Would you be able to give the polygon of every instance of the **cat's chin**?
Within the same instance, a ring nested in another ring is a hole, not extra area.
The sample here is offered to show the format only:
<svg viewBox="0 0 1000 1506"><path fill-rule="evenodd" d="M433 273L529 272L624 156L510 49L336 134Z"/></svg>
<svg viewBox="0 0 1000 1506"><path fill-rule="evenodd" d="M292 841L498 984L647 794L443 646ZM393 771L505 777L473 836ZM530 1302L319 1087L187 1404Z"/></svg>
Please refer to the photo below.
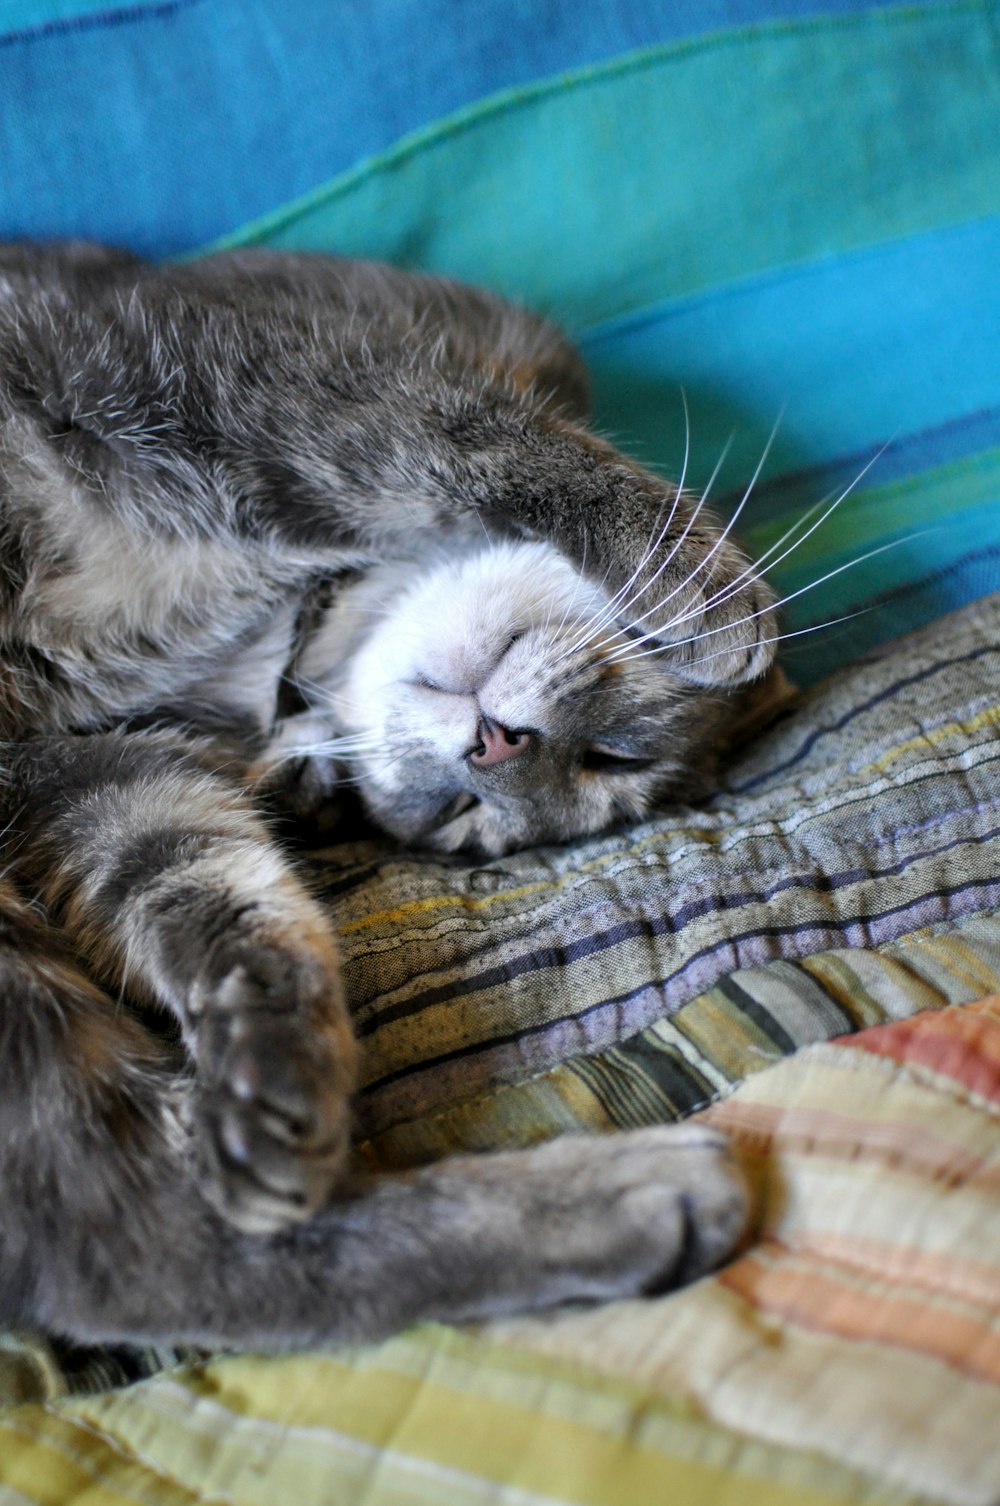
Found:
<svg viewBox="0 0 1000 1506"><path fill-rule="evenodd" d="M408 848L453 855L461 854L472 859L495 858L557 836L545 830L539 809L533 801L491 798L489 794L464 788L456 792L451 768L434 770L425 764L421 780L404 789L389 787L386 781L372 776L358 778L356 787L368 819Z"/></svg>

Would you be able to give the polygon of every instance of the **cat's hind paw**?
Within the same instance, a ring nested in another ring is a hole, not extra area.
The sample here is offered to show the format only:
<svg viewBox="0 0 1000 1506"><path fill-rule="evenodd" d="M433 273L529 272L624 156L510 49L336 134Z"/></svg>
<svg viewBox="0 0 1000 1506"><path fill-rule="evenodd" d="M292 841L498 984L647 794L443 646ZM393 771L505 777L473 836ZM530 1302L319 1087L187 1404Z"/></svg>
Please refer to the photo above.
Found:
<svg viewBox="0 0 1000 1506"><path fill-rule="evenodd" d="M339 998L339 981L315 966L315 959L272 948L249 952L214 984L198 1029L195 1126L206 1191L225 1218L245 1233L266 1234L310 1217L328 1200L346 1163L350 1139L350 1095L353 1089L356 1051ZM323 998L323 990L336 990L335 1003Z"/></svg>

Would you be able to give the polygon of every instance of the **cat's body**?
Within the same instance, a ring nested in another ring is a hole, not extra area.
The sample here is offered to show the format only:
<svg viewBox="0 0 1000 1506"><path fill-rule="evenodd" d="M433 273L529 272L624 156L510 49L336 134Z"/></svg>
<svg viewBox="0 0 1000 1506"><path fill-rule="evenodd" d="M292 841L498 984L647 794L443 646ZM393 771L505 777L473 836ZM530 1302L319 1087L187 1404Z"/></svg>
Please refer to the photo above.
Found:
<svg viewBox="0 0 1000 1506"><path fill-rule="evenodd" d="M252 806L247 789L277 791L300 813L329 800L346 769L376 820L408 842L489 854L602 829L698 783L732 694L767 667L773 633L767 592L742 556L694 506L583 429L584 379L572 351L549 326L484 294L370 265L315 258L228 257L161 272L119 254L74 247L0 247L0 796L6 870L0 897L0 1318L86 1337L136 1336L276 1344L373 1336L420 1317L458 1318L645 1289L708 1268L729 1250L742 1224L742 1193L706 1131L678 1128L445 1163L415 1176L348 1184L344 1172L355 1055L329 926ZM188 1053L182 1065L114 1001L123 990L177 1016Z"/></svg>

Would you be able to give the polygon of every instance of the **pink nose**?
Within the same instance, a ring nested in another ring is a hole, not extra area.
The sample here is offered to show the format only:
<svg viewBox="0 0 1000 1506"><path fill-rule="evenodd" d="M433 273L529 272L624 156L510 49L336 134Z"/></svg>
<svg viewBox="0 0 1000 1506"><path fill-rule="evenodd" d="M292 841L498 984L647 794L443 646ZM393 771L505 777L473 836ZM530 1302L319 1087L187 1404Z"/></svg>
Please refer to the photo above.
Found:
<svg viewBox="0 0 1000 1506"><path fill-rule="evenodd" d="M472 763L480 767L488 767L518 756L528 749L531 742L531 734L523 731L512 731L483 717L477 730L481 741L480 746L473 750L469 756Z"/></svg>

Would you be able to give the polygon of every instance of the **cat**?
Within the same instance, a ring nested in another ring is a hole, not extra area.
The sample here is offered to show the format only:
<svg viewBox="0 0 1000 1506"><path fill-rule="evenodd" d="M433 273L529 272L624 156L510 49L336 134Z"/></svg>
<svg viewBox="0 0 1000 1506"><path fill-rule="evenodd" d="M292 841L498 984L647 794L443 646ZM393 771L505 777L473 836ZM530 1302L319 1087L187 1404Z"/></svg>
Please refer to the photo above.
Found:
<svg viewBox="0 0 1000 1506"><path fill-rule="evenodd" d="M0 794L4 869L0 887L0 1320L89 1341L127 1339L273 1347L375 1339L418 1319L462 1320L663 1289L712 1269L731 1252L745 1227L746 1194L718 1136L695 1124L560 1140L528 1150L452 1158L409 1175L360 1176L347 1163L356 1056L329 919L305 889L260 807L281 802L301 819L324 812L348 783L380 827L416 847L480 857L597 832L703 787L713 748L742 694L772 663L774 600L758 572L701 504L626 458L586 428L586 379L576 352L550 324L485 292L372 263L249 251L159 268L119 251L67 242L0 246ZM142 1008L176 1019L180 1049L146 1026Z"/></svg>

